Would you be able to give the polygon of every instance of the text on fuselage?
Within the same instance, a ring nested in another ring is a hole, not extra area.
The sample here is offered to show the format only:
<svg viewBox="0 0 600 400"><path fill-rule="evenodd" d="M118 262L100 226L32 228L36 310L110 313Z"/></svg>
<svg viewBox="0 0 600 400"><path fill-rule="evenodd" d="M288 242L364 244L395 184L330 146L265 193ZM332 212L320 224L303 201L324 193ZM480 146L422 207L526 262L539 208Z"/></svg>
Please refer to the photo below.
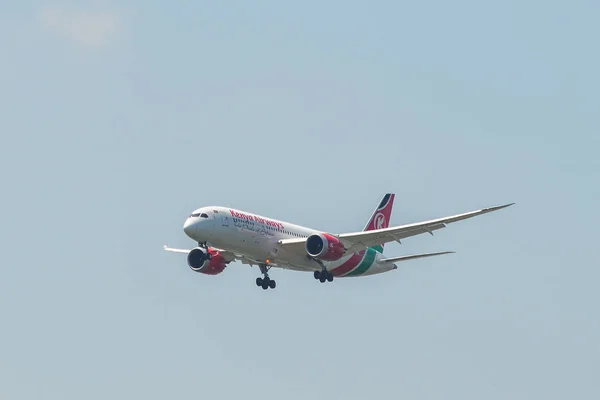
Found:
<svg viewBox="0 0 600 400"><path fill-rule="evenodd" d="M254 216L242 213L232 210L230 210L231 215L236 218L245 219L249 221L254 221L279 229L283 230L284 228L283 224L256 216Z"/></svg>

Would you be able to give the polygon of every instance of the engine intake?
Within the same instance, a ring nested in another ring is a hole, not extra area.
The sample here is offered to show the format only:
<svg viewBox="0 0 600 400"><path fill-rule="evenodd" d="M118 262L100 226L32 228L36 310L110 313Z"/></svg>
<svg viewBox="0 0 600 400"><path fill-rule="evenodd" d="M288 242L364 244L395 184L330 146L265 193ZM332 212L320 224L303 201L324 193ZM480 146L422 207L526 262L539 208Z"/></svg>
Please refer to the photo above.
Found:
<svg viewBox="0 0 600 400"><path fill-rule="evenodd" d="M309 236L306 241L306 252L312 257L327 261L333 261L338 260L344 256L344 245L339 240L339 239L332 235L324 233L316 233Z"/></svg>
<svg viewBox="0 0 600 400"><path fill-rule="evenodd" d="M216 275L221 273L225 268L227 263L221 254L216 250L210 248L207 250L200 247L196 247L190 251L187 257L187 262L189 266L193 271L209 275Z"/></svg>

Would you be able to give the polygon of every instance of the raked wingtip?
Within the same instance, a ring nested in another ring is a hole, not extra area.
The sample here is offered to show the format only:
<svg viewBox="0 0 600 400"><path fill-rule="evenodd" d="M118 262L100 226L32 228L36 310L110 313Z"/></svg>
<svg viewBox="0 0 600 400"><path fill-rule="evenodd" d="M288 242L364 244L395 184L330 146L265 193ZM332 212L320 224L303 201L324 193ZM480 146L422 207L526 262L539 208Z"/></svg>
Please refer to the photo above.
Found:
<svg viewBox="0 0 600 400"><path fill-rule="evenodd" d="M489 208L490 211L494 211L506 208L512 206L516 204L515 202L511 203L510 203L502 205Z"/></svg>

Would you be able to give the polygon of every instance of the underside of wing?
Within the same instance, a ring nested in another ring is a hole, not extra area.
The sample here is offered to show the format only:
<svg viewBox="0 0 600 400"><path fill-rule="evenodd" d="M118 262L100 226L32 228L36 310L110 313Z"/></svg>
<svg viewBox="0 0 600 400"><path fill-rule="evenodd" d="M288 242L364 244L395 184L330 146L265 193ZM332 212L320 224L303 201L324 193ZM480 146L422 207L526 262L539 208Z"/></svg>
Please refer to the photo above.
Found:
<svg viewBox="0 0 600 400"><path fill-rule="evenodd" d="M162 247L164 248L163 249L168 252L178 253L185 254L189 254L191 251L191 249L181 249L171 248L166 245Z"/></svg>
<svg viewBox="0 0 600 400"><path fill-rule="evenodd" d="M278 241L279 246L292 253L300 255L306 255L305 245L306 243L306 238L292 238L288 239L284 239Z"/></svg>
<svg viewBox="0 0 600 400"><path fill-rule="evenodd" d="M212 250L218 251L220 255L224 258L226 262L230 263L229 262L237 260L245 264L255 264L254 260L249 259L243 255L234 253L230 251L222 249L211 247ZM189 254L192 249L182 249L172 248L165 245L163 249L168 252L178 253L185 254Z"/></svg>

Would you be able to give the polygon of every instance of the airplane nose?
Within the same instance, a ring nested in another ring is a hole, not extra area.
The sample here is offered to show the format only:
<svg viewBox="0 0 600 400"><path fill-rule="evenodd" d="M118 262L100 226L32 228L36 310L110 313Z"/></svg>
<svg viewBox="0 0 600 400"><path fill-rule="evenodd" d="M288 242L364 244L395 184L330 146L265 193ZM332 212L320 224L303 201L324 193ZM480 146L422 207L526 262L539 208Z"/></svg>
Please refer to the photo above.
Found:
<svg viewBox="0 0 600 400"><path fill-rule="evenodd" d="M186 235L192 238L196 231L196 227L195 222L192 218L188 218L185 222L183 228L184 231Z"/></svg>

